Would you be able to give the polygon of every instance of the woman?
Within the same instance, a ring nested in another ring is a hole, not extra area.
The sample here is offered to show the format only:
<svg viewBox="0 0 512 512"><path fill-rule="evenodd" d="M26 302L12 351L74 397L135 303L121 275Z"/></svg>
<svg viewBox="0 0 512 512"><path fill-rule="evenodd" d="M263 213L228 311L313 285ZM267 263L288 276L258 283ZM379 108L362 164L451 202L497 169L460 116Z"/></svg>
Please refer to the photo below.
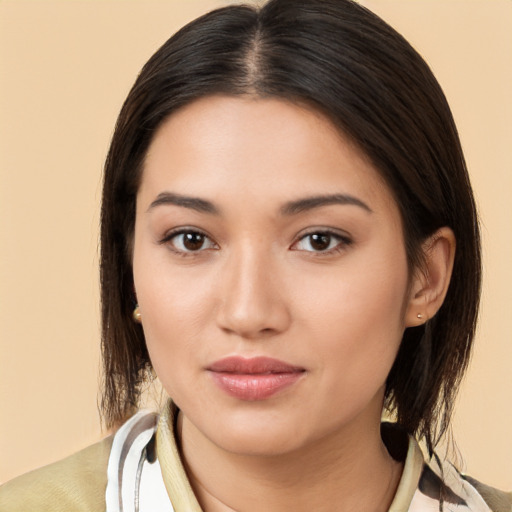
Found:
<svg viewBox="0 0 512 512"><path fill-rule="evenodd" d="M434 449L449 424L453 400L469 357L477 313L480 284L480 248L474 203L456 130L442 92L423 60L395 31L357 4L343 0L313 1L273 0L260 9L230 6L198 19L170 39L146 64L122 108L106 164L102 212L102 289L105 380L103 409L108 425L122 425L114 437L34 476L9 483L0 502L9 511L23 490L24 510L34 507L71 510L342 510L507 510L511 497L466 478L435 456ZM172 399L159 416L136 412L140 388L154 370ZM396 426L379 424L383 405L396 417ZM425 440L431 461L426 464L414 438Z"/></svg>

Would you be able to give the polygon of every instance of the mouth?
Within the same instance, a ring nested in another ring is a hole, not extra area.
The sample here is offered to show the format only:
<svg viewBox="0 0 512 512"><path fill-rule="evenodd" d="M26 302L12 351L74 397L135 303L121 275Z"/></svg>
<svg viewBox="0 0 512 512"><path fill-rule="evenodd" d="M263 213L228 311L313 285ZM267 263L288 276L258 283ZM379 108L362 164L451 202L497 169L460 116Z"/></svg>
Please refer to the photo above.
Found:
<svg viewBox="0 0 512 512"><path fill-rule="evenodd" d="M231 397L247 401L257 401L269 398L298 382L306 373L305 369L274 359L266 357L245 358L237 356L231 356L215 362L206 368L219 388Z"/></svg>

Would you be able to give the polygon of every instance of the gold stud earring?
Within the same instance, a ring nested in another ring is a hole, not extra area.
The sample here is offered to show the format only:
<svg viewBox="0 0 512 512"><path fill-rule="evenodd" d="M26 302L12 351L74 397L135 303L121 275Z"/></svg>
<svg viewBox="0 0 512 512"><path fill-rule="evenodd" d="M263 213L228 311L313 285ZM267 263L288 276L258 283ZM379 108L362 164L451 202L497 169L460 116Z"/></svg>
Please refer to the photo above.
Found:
<svg viewBox="0 0 512 512"><path fill-rule="evenodd" d="M141 322L141 315L139 305L137 304L133 311L132 315L133 319L135 322L140 324Z"/></svg>

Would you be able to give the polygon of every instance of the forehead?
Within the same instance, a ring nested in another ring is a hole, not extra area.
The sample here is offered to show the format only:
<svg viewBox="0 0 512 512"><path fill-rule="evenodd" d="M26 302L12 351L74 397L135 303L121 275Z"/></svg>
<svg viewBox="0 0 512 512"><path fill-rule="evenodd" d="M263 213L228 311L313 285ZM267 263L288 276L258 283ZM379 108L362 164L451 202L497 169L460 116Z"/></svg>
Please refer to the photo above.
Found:
<svg viewBox="0 0 512 512"><path fill-rule="evenodd" d="M249 96L233 97L220 95L202 98L184 107L170 116L157 131L146 156L139 196L140 201L153 201L154 197L164 191L210 197L214 195L217 200L233 201L238 198L244 205L246 201L261 202L262 198L278 201L311 194L349 193L363 196L366 201L394 204L390 191L373 165L350 139L342 134L326 116L311 108L279 99L263 99Z"/></svg>

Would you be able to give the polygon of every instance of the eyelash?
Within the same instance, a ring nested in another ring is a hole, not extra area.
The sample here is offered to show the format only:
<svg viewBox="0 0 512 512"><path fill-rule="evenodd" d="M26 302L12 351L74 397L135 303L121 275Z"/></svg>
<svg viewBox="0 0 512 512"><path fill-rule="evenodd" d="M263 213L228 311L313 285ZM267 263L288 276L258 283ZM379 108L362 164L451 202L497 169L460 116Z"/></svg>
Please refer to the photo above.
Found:
<svg viewBox="0 0 512 512"><path fill-rule="evenodd" d="M321 235L330 237L330 243L333 239L337 240L336 245L330 249L305 251L316 255L331 255L341 252L354 242L347 235L343 235L336 231L326 228L313 230L301 235L299 239L292 244L291 249L304 240L314 235ZM219 248L208 235L202 231L194 228L179 228L168 233L160 240L159 244L168 245L171 251L180 256L185 257L195 256L199 253L212 248L203 249L202 247L197 250L185 250L176 248L172 242L177 236L188 234L199 235L210 241L210 243L214 245L213 249Z"/></svg>
<svg viewBox="0 0 512 512"><path fill-rule="evenodd" d="M322 229L318 229L312 230L301 235L299 239L291 245L292 247L296 245L300 242L314 235L321 235L330 237L331 239L338 240L335 246L329 249L314 251L304 251L317 255L330 255L338 253L344 250L353 243L353 240L345 234L342 234L336 231L329 229L324 228Z"/></svg>
<svg viewBox="0 0 512 512"><path fill-rule="evenodd" d="M178 228L167 233L164 237L159 243L163 245L167 245L171 251L180 256L184 257L188 257L196 255L199 253L204 251L206 249L200 249L196 251L190 250L184 250L176 248L172 243L173 239L181 235L190 234L203 236L205 240L210 240L211 243L217 247L218 247L207 234L200 230L193 228Z"/></svg>

